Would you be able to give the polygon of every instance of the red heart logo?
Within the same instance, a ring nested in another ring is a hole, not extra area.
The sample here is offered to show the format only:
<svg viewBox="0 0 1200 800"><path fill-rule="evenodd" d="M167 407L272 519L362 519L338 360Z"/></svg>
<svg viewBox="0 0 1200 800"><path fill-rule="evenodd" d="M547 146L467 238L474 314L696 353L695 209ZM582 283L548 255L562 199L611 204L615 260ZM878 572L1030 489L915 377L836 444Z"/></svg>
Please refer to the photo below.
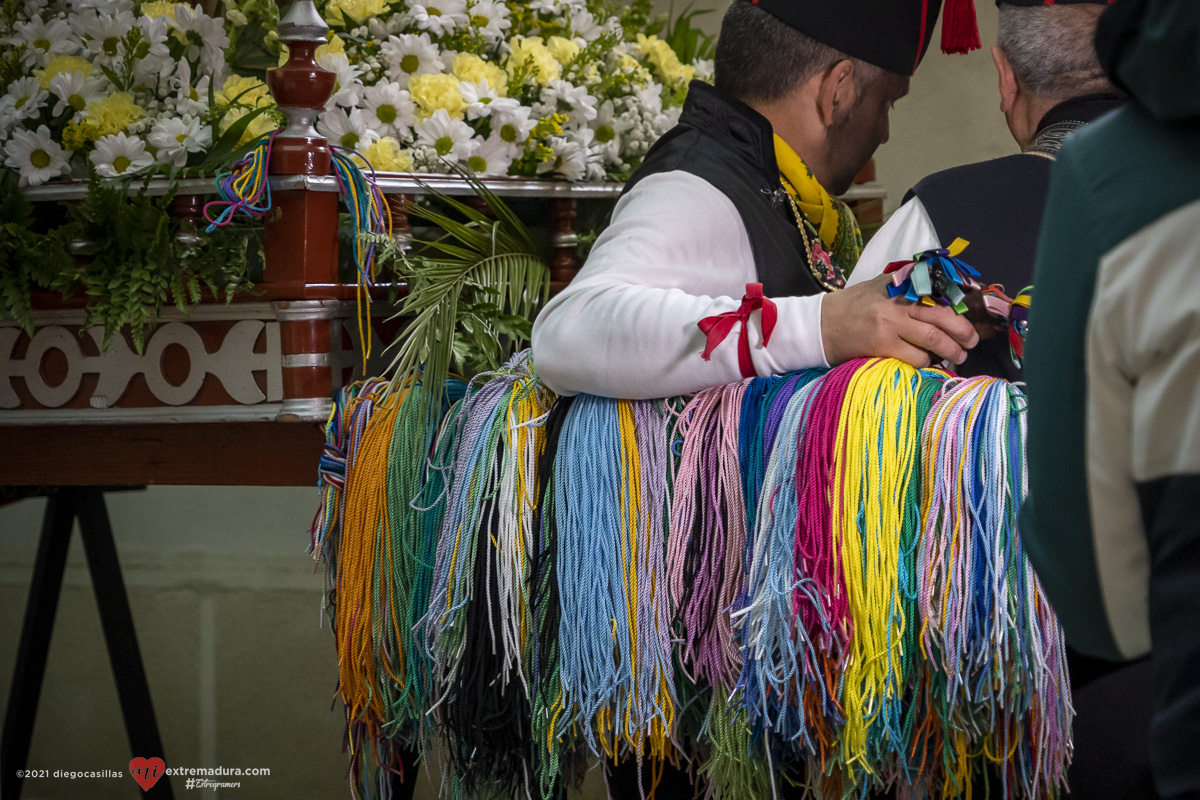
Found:
<svg viewBox="0 0 1200 800"><path fill-rule="evenodd" d="M136 757L131 760L129 767L132 776L146 792L165 774L165 762L159 757L148 759L141 757Z"/></svg>

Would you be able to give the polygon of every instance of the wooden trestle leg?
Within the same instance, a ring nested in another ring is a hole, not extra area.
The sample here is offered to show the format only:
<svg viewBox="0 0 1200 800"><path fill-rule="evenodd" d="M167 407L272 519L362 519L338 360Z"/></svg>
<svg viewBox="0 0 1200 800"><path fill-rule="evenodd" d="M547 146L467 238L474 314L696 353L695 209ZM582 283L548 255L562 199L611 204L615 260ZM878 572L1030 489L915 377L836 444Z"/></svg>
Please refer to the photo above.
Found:
<svg viewBox="0 0 1200 800"><path fill-rule="evenodd" d="M81 534L133 757L165 758L103 495L101 487L65 487L48 497L0 743L0 798L19 800L23 779L16 774L26 768L74 519L79 518ZM170 800L173 796L169 778L163 775L145 795L152 800Z"/></svg>

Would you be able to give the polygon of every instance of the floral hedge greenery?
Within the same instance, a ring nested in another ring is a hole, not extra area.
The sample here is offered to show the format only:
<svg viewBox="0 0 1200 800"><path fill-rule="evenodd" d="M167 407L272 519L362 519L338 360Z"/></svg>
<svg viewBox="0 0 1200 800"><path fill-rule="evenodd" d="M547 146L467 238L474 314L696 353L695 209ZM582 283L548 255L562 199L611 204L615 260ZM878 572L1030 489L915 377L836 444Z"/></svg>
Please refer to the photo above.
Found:
<svg viewBox="0 0 1200 800"><path fill-rule="evenodd" d="M317 5L334 30L317 53L317 62L337 75L336 89L317 125L333 143L359 150L378 170L444 172L459 164L481 175L549 176L575 180L622 179L636 167L651 143L676 121L690 79L711 76L711 62L697 57L705 48L687 47L685 64L662 33L665 19L651 19L649 0L627 4L602 0L429 0L425 4L379 0L327 0ZM153 173L214 172L282 120L262 80L264 68L287 57L274 32L279 10L268 0L197 4L124 0L0 0L0 144L5 168L15 171L22 187L60 178L123 177Z"/></svg>

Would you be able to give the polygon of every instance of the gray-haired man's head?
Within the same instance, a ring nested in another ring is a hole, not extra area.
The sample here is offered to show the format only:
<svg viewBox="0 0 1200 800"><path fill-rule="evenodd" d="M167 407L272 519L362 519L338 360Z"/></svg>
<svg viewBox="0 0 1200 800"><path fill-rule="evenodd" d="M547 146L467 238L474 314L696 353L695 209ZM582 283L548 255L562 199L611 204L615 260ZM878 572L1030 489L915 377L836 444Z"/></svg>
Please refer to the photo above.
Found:
<svg viewBox="0 0 1200 800"><path fill-rule="evenodd" d="M1007 58L1017 79L1031 92L1046 99L1062 100L1081 95L1112 90L1112 86L1100 67L1094 45L1097 21L1103 6L1084 4L1021 6L1002 4L999 9L999 26L997 45Z"/></svg>
<svg viewBox="0 0 1200 800"><path fill-rule="evenodd" d="M1054 106L1077 97L1113 92L1114 88L1100 67L1094 43L1097 21L1104 6L1088 3L1018 6L1005 3L1000 5L998 40L991 52L998 72L1002 111L1014 138L1024 150L1031 145L1041 120Z"/></svg>

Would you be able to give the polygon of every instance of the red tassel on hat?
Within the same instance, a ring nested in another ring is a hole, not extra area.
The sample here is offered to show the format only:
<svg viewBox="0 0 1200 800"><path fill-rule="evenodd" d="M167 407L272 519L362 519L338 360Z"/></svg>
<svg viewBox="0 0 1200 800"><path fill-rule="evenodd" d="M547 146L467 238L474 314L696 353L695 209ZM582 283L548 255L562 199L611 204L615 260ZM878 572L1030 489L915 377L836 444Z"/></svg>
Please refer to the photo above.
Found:
<svg viewBox="0 0 1200 800"><path fill-rule="evenodd" d="M974 0L946 0L942 17L942 30L941 49L945 54L964 54L981 47Z"/></svg>

